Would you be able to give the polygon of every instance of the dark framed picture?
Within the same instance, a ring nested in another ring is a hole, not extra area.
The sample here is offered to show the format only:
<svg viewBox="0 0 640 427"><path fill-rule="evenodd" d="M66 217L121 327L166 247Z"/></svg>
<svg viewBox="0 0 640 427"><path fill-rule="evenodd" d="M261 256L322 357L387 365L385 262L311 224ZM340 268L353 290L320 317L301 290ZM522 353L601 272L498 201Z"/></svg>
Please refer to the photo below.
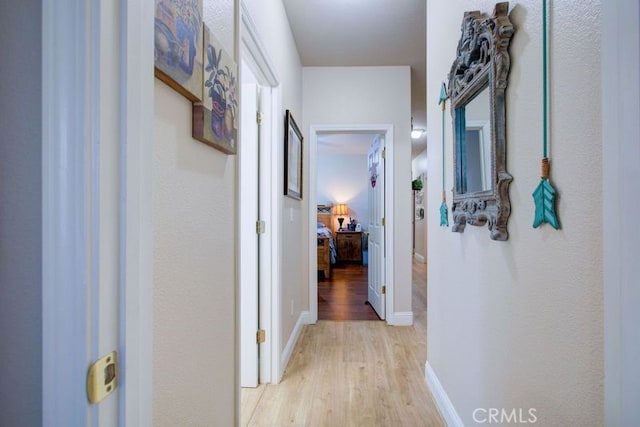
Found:
<svg viewBox="0 0 640 427"><path fill-rule="evenodd" d="M285 122L284 155L284 195L291 197L295 199L302 200L303 192L303 137L290 111L286 109Z"/></svg>

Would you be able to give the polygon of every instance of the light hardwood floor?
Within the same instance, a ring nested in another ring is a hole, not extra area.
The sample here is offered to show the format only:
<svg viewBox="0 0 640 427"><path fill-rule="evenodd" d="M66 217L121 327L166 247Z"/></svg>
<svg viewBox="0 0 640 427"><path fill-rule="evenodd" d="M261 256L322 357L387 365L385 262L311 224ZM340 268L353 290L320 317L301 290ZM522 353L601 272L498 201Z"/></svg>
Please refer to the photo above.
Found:
<svg viewBox="0 0 640 427"><path fill-rule="evenodd" d="M379 321L320 321L315 325L305 325L282 381L279 385L263 385L255 389L242 389L241 426L445 426L426 387L424 376L424 363L426 359L426 266L414 263L414 285L413 294L416 323L413 327L393 327Z"/></svg>

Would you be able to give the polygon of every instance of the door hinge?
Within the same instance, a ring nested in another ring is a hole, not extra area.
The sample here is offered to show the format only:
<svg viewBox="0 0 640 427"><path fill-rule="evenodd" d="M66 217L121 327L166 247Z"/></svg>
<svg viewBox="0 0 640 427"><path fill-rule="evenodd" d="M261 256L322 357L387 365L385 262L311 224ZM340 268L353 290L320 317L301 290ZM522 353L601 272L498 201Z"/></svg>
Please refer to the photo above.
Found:
<svg viewBox="0 0 640 427"><path fill-rule="evenodd" d="M265 233L266 225L265 221L261 220L257 220L259 221L256 221L256 233L259 234L263 234Z"/></svg>
<svg viewBox="0 0 640 427"><path fill-rule="evenodd" d="M382 294L386 294L386 285L382 285Z"/></svg>
<svg viewBox="0 0 640 427"><path fill-rule="evenodd" d="M266 340L266 331L263 329L259 329L257 332L256 338L257 344L260 344L265 342Z"/></svg>
<svg viewBox="0 0 640 427"><path fill-rule="evenodd" d="M381 225L384 227L386 224L385 218L384 216L381 220Z"/></svg>
<svg viewBox="0 0 640 427"><path fill-rule="evenodd" d="M119 369L117 356L117 352L114 351L95 362L88 370L86 383L87 395L89 402L93 404L99 403L103 400L117 388L118 382L118 377Z"/></svg>
<svg viewBox="0 0 640 427"><path fill-rule="evenodd" d="M385 159L386 159L386 148L383 148L382 153L382 158Z"/></svg>
<svg viewBox="0 0 640 427"><path fill-rule="evenodd" d="M258 125L262 124L262 113L259 111L257 111L256 114L256 121Z"/></svg>

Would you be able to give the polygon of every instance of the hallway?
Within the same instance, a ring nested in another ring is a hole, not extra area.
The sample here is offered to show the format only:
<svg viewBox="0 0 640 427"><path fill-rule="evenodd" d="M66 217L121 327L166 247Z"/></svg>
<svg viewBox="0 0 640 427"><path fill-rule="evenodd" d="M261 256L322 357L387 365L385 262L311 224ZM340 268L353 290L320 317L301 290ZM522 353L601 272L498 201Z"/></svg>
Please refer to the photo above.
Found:
<svg viewBox="0 0 640 427"><path fill-rule="evenodd" d="M426 387L424 373L426 355L426 265L413 263L413 292L415 305L421 309L414 311L416 322L413 327L394 327L378 321L323 321L304 327L282 382L278 385L263 385L255 389L242 389L241 426L360 426L365 425L388 426L440 426L444 424Z"/></svg>

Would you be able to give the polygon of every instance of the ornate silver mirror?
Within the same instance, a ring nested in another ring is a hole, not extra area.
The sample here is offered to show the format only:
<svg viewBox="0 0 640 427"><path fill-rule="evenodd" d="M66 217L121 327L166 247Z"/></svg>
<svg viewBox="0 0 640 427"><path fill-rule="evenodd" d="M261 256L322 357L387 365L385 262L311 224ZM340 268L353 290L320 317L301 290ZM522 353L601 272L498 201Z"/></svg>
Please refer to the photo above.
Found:
<svg viewBox="0 0 640 427"><path fill-rule="evenodd" d="M452 211L454 232L463 232L466 224L481 226L487 223L492 240L508 240L507 222L510 214L509 187L512 177L506 170L506 119L505 91L507 86L510 63L508 48L514 29L508 17L508 2L496 4L492 17L475 10L464 14L456 57L449 74L448 94L451 101L454 141L454 181Z"/></svg>

